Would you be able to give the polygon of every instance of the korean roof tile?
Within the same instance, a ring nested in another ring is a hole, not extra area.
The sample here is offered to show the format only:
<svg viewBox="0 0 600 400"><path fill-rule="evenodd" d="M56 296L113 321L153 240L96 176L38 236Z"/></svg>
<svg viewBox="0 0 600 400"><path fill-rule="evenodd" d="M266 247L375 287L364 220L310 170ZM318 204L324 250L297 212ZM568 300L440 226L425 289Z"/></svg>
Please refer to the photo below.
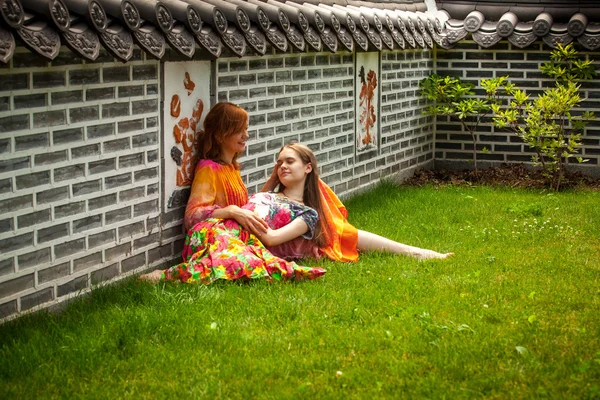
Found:
<svg viewBox="0 0 600 400"><path fill-rule="evenodd" d="M576 41L589 50L600 49L600 4L597 0L561 1L497 1L437 1L438 18L446 26L445 39L441 47L450 48L470 34L473 40L483 47L489 47L501 40L506 39L516 47L524 48L540 40L552 47L556 47L558 43L563 45Z"/></svg>
<svg viewBox="0 0 600 400"><path fill-rule="evenodd" d="M428 32L426 26L435 26L434 13L426 14L427 8L423 1L399 0L376 2L347 0L79 0L0 0L0 62L8 63L18 45L23 45L31 51L51 60L58 55L63 44L83 58L95 61L102 48L124 63L132 57L135 44L150 56L159 59L163 58L169 48L186 58L193 58L197 52L205 52L207 56L216 58L224 54L245 55L260 55L270 51L286 52L292 50L338 51L344 49L350 51L369 51L413 47L433 47L433 40L441 40L441 30Z"/></svg>
<svg viewBox="0 0 600 400"><path fill-rule="evenodd" d="M132 57L135 44L152 57L162 59L170 48L185 58L193 58L197 52L204 52L206 56L216 58L224 54L243 55L261 55L271 51L378 51L390 49L431 48L436 44L444 48L450 48L460 41L470 37L484 48L506 39L518 47L526 47L540 40L551 46L576 40L591 51L600 47L600 3L595 0L559 1L532 0L516 2L483 0L479 1L439 1L435 3L416 0L383 0L369 1L347 0L0 0L0 62L7 64L19 44L50 60L58 56L62 43L84 59L95 60L103 49L124 62Z"/></svg>

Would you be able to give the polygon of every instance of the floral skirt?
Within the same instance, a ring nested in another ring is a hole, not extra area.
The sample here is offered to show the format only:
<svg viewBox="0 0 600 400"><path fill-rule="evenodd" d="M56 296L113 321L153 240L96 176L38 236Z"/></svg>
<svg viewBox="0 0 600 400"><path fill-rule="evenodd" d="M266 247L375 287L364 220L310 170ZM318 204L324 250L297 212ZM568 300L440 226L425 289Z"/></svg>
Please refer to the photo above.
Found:
<svg viewBox="0 0 600 400"><path fill-rule="evenodd" d="M326 270L316 267L305 267L275 256L265 248L258 238L239 225L235 220L212 218L198 223L188 231L183 251L183 263L167 269L162 273L162 280L170 280L188 283L210 283L220 279L227 280L245 280L263 278L270 281L313 279L325 274Z"/></svg>

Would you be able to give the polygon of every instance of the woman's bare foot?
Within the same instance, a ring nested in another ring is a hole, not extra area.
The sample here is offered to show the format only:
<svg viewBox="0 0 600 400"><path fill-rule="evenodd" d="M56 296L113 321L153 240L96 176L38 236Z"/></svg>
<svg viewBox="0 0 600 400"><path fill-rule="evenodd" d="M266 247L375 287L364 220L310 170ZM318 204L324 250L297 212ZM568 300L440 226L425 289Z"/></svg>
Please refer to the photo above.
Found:
<svg viewBox="0 0 600 400"><path fill-rule="evenodd" d="M156 270L149 273L140 275L139 278L141 280L153 283L157 283L160 281L162 274L163 270Z"/></svg>
<svg viewBox="0 0 600 400"><path fill-rule="evenodd" d="M453 255L454 254L453 252L447 253L439 253L434 251L428 250L427 250L415 255L419 260L434 259L446 259Z"/></svg>

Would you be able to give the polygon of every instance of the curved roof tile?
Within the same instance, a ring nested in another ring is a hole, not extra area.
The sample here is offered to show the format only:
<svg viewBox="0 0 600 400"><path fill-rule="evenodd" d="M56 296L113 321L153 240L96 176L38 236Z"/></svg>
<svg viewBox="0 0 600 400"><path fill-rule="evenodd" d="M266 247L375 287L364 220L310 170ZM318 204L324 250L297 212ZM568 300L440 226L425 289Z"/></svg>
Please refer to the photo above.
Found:
<svg viewBox="0 0 600 400"><path fill-rule="evenodd" d="M379 0L375 2L352 0L63 0L0 0L0 63L8 63L12 57L18 40L33 52L51 60L58 56L62 42L84 59L95 60L103 49L124 63L131 58L135 44L152 57L160 59L171 49L190 59L199 51L218 58L225 51L241 57L249 53L263 55L271 48L283 52L293 49L303 51L309 46L312 50L336 52L341 49L363 51L416 47L432 47L434 43L448 43L438 26L440 21L428 12L423 0ZM585 18L579 17L577 26L573 25L572 32L586 28Z"/></svg>
<svg viewBox="0 0 600 400"><path fill-rule="evenodd" d="M450 48L471 34L472 39L482 47L490 47L502 39L506 39L519 48L527 47L539 40L554 48L559 44L565 45L576 40L587 49L594 50L600 48L600 3L594 0L564 1L529 0L517 2L483 0L481 1L441 1L436 4L439 10L436 17L445 30L441 34L447 40L436 41L441 47Z"/></svg>

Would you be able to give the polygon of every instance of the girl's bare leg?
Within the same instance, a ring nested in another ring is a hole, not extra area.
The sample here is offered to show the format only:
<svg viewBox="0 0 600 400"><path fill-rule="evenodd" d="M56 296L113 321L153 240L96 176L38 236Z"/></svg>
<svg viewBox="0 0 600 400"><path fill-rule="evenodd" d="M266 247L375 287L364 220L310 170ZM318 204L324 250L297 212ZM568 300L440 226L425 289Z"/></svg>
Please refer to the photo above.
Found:
<svg viewBox="0 0 600 400"><path fill-rule="evenodd" d="M358 230L358 251L368 251L372 250L390 252L390 253L407 255L415 257L419 259L444 259L454 254L452 253L439 253L434 251L411 246L396 242L381 236L362 230Z"/></svg>

